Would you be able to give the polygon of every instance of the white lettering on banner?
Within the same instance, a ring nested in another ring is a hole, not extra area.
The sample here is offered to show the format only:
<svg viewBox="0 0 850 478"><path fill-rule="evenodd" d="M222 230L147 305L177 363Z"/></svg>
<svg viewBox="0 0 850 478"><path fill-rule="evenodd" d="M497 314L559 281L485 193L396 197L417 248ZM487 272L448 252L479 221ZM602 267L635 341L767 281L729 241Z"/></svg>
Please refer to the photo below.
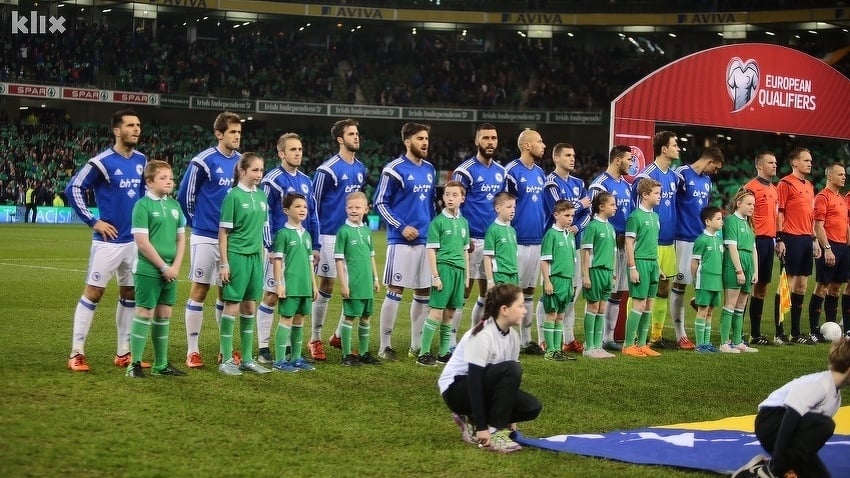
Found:
<svg viewBox="0 0 850 478"><path fill-rule="evenodd" d="M798 92L811 93L812 91L812 81L810 80L767 74L765 77L765 88L772 88L781 89Z"/></svg>
<svg viewBox="0 0 850 478"><path fill-rule="evenodd" d="M813 91L813 82L809 79L804 79L772 74L766 74L764 80L764 88L758 90L757 94L758 102L761 107L770 106L793 109L815 111L817 106L816 99L816 95L811 94Z"/></svg>

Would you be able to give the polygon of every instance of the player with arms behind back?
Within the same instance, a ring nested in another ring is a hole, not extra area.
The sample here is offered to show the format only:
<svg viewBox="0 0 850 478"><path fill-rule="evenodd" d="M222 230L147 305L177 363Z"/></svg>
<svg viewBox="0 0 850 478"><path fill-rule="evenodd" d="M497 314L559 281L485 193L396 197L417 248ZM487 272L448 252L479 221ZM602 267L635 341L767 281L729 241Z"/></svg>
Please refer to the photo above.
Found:
<svg viewBox="0 0 850 478"><path fill-rule="evenodd" d="M325 354L321 337L321 331L327 315L327 308L334 286L334 280L337 276L335 249L336 234L347 219L346 210L340 207L351 193L363 190L368 173L367 167L355 156L360 148L359 122L349 118L335 122L330 130L331 138L339 145L338 153L325 161L317 168L313 178L313 187L320 227L319 234L319 241L321 245L320 256L316 270L319 290L317 300L312 303L312 332L309 346L312 359L324 360ZM338 347L340 328L344 318L343 312L338 326L330 341L332 346Z"/></svg>
<svg viewBox="0 0 850 478"><path fill-rule="evenodd" d="M217 116L213 124L217 145L201 152L191 160L179 186L178 199L192 231L190 238L190 264L189 279L192 283L185 310L185 318L187 341L187 354L186 365L191 368L199 368L204 366L199 349L199 340L203 319L203 307L210 287L215 285L219 288L215 315L218 324L223 309L222 292L219 274L221 259L219 255L218 238L221 204L233 185L234 170L241 156L237 149L240 145L242 129L241 119L236 113L224 112Z"/></svg>
<svg viewBox="0 0 850 478"><path fill-rule="evenodd" d="M431 126L409 122L403 125L401 134L406 150L404 154L388 163L383 169L374 200L376 209L388 226L387 237L387 258L384 271L384 282L387 286L387 293L380 312L381 336L381 350L378 355L385 360L397 360L397 354L390 344L400 301L405 288L414 289L413 302L410 309L411 331L409 356L416 359L424 321L427 315L432 272L427 261L425 247L428 227L435 213L434 192L435 169L427 159Z"/></svg>

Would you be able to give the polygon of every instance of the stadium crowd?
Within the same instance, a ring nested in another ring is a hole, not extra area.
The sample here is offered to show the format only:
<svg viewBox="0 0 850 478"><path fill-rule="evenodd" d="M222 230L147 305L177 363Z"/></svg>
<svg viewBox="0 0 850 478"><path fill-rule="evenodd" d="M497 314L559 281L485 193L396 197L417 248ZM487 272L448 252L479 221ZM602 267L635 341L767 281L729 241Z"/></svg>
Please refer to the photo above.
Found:
<svg viewBox="0 0 850 478"><path fill-rule="evenodd" d="M0 51L0 80L98 87L150 92L301 101L525 109L601 109L632 83L670 61L716 43L668 43L663 49L646 39L638 38L640 50L628 40L590 45L565 35L543 40L504 34L485 39L448 32L421 31L418 35L401 28L387 30L386 35L370 35L367 30L329 34L322 43L298 31L294 22L290 28L269 24L256 24L244 29L214 29L189 42L185 25L161 22L155 31L80 21L60 35L0 35L5 46ZM811 54L823 55L825 46L802 40L798 48ZM850 59L844 58L835 66L846 74L850 71Z"/></svg>

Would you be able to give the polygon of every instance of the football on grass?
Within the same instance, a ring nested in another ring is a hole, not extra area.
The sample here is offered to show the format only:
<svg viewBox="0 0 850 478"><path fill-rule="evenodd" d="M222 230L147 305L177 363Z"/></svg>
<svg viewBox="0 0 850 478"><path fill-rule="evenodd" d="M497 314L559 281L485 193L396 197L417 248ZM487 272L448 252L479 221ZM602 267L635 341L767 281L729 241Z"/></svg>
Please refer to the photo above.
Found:
<svg viewBox="0 0 850 478"><path fill-rule="evenodd" d="M834 342L840 338L842 334L842 330L840 325L835 322L825 322L820 329L821 334L828 340Z"/></svg>

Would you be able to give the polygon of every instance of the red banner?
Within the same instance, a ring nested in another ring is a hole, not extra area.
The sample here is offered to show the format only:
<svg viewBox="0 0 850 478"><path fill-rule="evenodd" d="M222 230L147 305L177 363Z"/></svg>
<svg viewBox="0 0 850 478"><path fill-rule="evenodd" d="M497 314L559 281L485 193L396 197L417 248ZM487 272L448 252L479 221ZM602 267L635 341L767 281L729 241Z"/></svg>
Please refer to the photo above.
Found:
<svg viewBox="0 0 850 478"><path fill-rule="evenodd" d="M787 47L765 44L735 44L710 49L687 56L659 69L631 87L612 102L611 144L626 144L639 147L648 161L652 161L652 139L657 123L684 124L843 139L850 139L850 115L846 112L850 101L850 80L819 59Z"/></svg>

